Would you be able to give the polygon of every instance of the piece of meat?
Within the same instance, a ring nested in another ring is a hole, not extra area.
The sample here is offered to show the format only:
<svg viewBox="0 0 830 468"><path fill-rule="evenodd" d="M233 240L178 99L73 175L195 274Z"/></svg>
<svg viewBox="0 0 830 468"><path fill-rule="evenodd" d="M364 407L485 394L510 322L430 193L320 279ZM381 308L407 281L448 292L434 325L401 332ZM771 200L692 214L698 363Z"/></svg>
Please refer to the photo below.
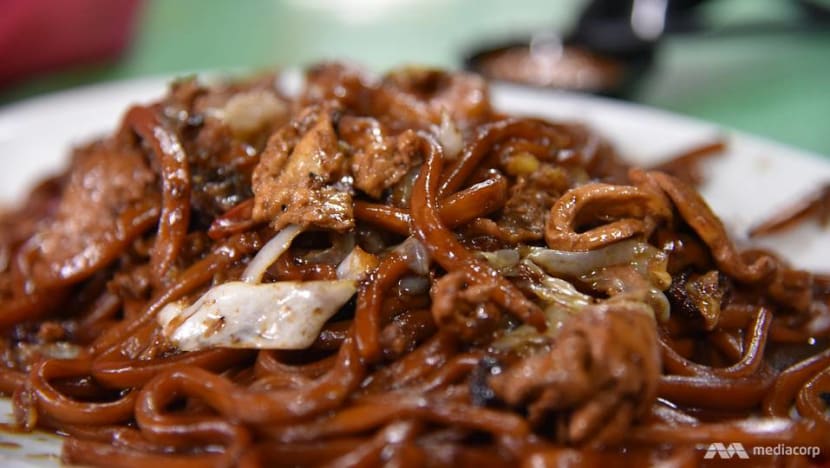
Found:
<svg viewBox="0 0 830 468"><path fill-rule="evenodd" d="M77 151L72 162L67 182L53 220L34 234L22 249L23 262L28 264L35 287L49 288L57 283L62 284L74 283L87 277L117 257L124 247L154 222L153 210L158 217L157 208L159 198L155 175L150 169L143 155L131 147L117 147L112 141L91 144ZM122 219L125 213L133 213L134 219Z"/></svg>
<svg viewBox="0 0 830 468"><path fill-rule="evenodd" d="M690 317L702 319L705 330L713 330L720 320L721 306L729 292L730 286L728 278L715 269L701 275L687 270L674 277L671 286L666 292L668 298L671 304L672 310Z"/></svg>
<svg viewBox="0 0 830 468"><path fill-rule="evenodd" d="M553 429L558 440L566 444L598 446L621 441L626 429L637 419L645 416L656 397L657 385L661 370L656 322L649 308L642 303L619 301L587 306L564 324L549 350L528 357L490 378L489 383L496 397L514 407L526 408L530 422L540 430Z"/></svg>
<svg viewBox="0 0 830 468"><path fill-rule="evenodd" d="M188 156L192 185L195 189L191 191L191 211L192 223L200 227L206 227L216 218L251 196L251 174L270 135L288 121L288 104L274 88L275 75L268 74L246 81L205 85L193 78L178 80L171 85L170 93L162 103L162 112L171 128L175 129Z"/></svg>
<svg viewBox="0 0 830 468"><path fill-rule="evenodd" d="M487 218L476 219L467 227L471 234L488 236L507 244L526 243L540 240L544 238L546 220L551 208L556 201L573 183L573 178L564 167L553 164L539 161L535 156L524 153L501 164L507 173L516 176L515 182L510 186L508 198L504 206L493 219ZM527 168L517 175L515 159L527 159L522 164Z"/></svg>
<svg viewBox="0 0 830 468"><path fill-rule="evenodd" d="M529 174L518 177L515 184L510 187L510 195L497 222L504 231L512 234L523 242L542 239L544 235L547 216L554 203L571 185L571 181L566 171L551 164L541 163L537 169Z"/></svg>
<svg viewBox="0 0 830 468"><path fill-rule="evenodd" d="M296 120L282 128L271 137L253 173L253 190L255 199L253 218L258 221L268 221L277 230L289 224L296 224L306 227L313 225L320 228L344 231L354 227L352 195L347 156L342 149L334 128L336 109L327 105L315 105L304 110Z"/></svg>
<svg viewBox="0 0 830 468"><path fill-rule="evenodd" d="M327 101L335 101L344 108L359 115L371 115L371 110L369 106L373 100L372 95L376 89L376 79L368 74L363 70L353 65L335 62L317 64L308 70L305 76L305 85L301 94L298 98L298 105L302 107Z"/></svg>
<svg viewBox="0 0 830 468"><path fill-rule="evenodd" d="M339 63L324 63L310 69L306 75L306 85L298 101L301 107L333 100L351 114L375 117L391 127L394 132L400 132L408 128L427 130L432 126L440 124L443 113L447 112L450 118L464 130L493 116L489 102L487 84L480 76L464 73L449 73L440 70L418 67L408 67L386 75L380 81L356 67Z"/></svg>
<svg viewBox="0 0 830 468"><path fill-rule="evenodd" d="M5 211L0 208L0 277L9 270L12 254L16 249L38 229L38 220L52 217L59 205L61 192L66 179L61 176L49 178L37 184L32 190L21 207L14 210ZM0 292L4 288L0 286Z"/></svg>
<svg viewBox="0 0 830 468"><path fill-rule="evenodd" d="M658 253L649 260L644 261L644 256L635 257L627 264L623 264L604 266L580 276L580 281L586 286L603 295L615 300L621 300L641 302L647 304L653 311L658 320L662 322L669 318L671 311L671 305L663 291L671 286L671 278L665 270L665 257ZM720 306L720 297L716 297L717 305L707 304L704 314L719 314ZM695 290L694 301L698 301L703 293ZM701 307L705 306L696 302Z"/></svg>
<svg viewBox="0 0 830 468"><path fill-rule="evenodd" d="M492 113L488 97L489 90L485 81L480 76L464 73L452 73L428 68L410 67L390 73L384 77L378 91L377 100L378 106L374 111L374 115L385 115L389 121L397 121L397 124L424 129L441 123L442 113L447 112L454 122L463 130L470 128L490 117Z"/></svg>
<svg viewBox="0 0 830 468"><path fill-rule="evenodd" d="M345 116L339 120L338 131L340 138L349 145L349 151L351 155L351 169L354 180L354 187L375 198L380 198L384 190L393 186L416 164L421 162L418 149L411 138L398 139L390 135L387 129L376 119L369 117Z"/></svg>
<svg viewBox="0 0 830 468"><path fill-rule="evenodd" d="M466 274L461 271L455 271L445 275L436 281L430 292L432 303L431 311L433 319L439 328L452 330L453 334L469 342L479 337L484 336L493 331L500 325L501 314L490 298L491 294L497 286L493 283L470 284Z"/></svg>
<svg viewBox="0 0 830 468"><path fill-rule="evenodd" d="M0 211L0 303L8 303L12 301L14 296L19 294L19 290L24 280L14 266L15 255L18 250L42 225L41 220L53 217L60 203L60 197L65 181L64 175L47 179L36 185L29 194L24 204L19 208L12 211L4 212Z"/></svg>

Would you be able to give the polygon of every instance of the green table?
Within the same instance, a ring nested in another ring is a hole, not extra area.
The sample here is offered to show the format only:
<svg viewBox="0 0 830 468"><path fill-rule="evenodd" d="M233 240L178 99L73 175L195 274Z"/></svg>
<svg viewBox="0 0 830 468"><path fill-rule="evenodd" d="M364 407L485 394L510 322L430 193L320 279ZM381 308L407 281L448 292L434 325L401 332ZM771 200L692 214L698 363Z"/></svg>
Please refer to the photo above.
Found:
<svg viewBox="0 0 830 468"><path fill-rule="evenodd" d="M213 69L242 69L266 67L276 64L301 65L328 58L351 58L379 71L401 63L420 63L457 68L464 53L477 42L545 28L566 29L576 16L581 0L353 0L349 2L337 0L149 0L144 6L133 46L119 63L61 73L37 79L0 93L0 103L7 103L37 94L108 80ZM641 102L757 134L830 156L830 30L795 34L765 33L748 36L680 37L669 40L660 51L657 66L636 99ZM720 0L707 5L706 15L716 27L726 27L737 22L771 19L783 21L796 15L788 0Z"/></svg>

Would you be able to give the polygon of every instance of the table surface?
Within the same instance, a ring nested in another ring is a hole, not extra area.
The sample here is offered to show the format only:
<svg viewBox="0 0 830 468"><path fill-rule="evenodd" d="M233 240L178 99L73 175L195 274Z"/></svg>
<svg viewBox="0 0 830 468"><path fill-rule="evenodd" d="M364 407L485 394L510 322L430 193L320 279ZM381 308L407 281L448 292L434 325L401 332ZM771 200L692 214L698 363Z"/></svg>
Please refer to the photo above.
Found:
<svg viewBox="0 0 830 468"><path fill-rule="evenodd" d="M180 74L203 70L246 70L282 65L302 65L325 59L351 59L379 71L405 62L458 68L465 53L477 44L545 29L566 32L579 10L582 0L251 0L234 2L222 0L147 0L143 5L132 46L117 63L77 69L34 79L0 92L0 104L5 105L32 96L88 84L153 75ZM734 25L762 22L785 23L798 19L798 11L793 0L715 0L706 5L703 16L715 33L669 38L659 49L656 64L633 99L638 102L703 119L807 149L830 158L830 28L791 32L769 30L738 34L725 34Z"/></svg>

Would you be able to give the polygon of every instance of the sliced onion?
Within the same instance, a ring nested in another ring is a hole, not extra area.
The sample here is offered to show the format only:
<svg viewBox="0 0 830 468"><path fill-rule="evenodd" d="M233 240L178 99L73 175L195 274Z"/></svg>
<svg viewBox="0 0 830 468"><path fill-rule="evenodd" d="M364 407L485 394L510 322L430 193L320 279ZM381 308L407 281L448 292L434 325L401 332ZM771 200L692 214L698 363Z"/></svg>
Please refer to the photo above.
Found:
<svg viewBox="0 0 830 468"><path fill-rule="evenodd" d="M504 249L491 252L486 252L482 251L477 253L484 259L494 268L502 272L514 268L520 262L520 256L518 251L514 249Z"/></svg>
<svg viewBox="0 0 830 468"><path fill-rule="evenodd" d="M646 292L646 296L644 302L650 306L653 310L657 320L663 322L667 321L670 317L671 308L668 299L662 291L656 288L651 288Z"/></svg>
<svg viewBox="0 0 830 468"><path fill-rule="evenodd" d="M243 273L240 279L244 282L254 284L261 282L263 276L266 271L289 247L294 238L302 232L302 228L297 225L288 225L269 240L250 262Z"/></svg>
<svg viewBox="0 0 830 468"><path fill-rule="evenodd" d="M646 243L635 240L625 240L597 250L582 252L577 252L556 250L538 247L522 247L521 255L529 259L543 268L550 274L571 276L575 277L588 274L601 268L609 266L635 263L637 266L648 267L649 262L666 262L667 258L664 252Z"/></svg>
<svg viewBox="0 0 830 468"><path fill-rule="evenodd" d="M493 347L497 349L510 349L520 353L531 353L549 344L551 338L555 337L563 325L570 317L579 313L587 306L596 303L596 299L577 290L575 286L566 280L548 274L529 256L520 261L520 265L530 273L526 287L543 303L547 330L540 334L535 328L524 325L509 332L494 342ZM669 303L663 292L648 281L648 276L638 271L634 271L635 276L643 275L643 280L639 280L634 284L628 284L619 277L613 279L620 282L613 288L615 292L613 296L599 302L633 304L660 320L669 319ZM603 267L591 269L591 273L584 275L575 275L579 270L575 268L570 269L571 274L585 280L591 275L610 271ZM558 258L554 255L542 257L546 261ZM535 252L548 251L558 254L563 252L539 249ZM612 252L611 259L618 259L617 252ZM573 262L573 257L565 255L565 260ZM654 253L647 249L641 249L645 252ZM636 250L627 245L629 251ZM573 266L565 262L568 267Z"/></svg>
<svg viewBox="0 0 830 468"><path fill-rule="evenodd" d="M522 356L533 354L541 348L548 346L551 341L548 331L544 334L540 333L533 327L527 324L523 324L495 340L491 345L492 348L499 351L508 351L515 352Z"/></svg>
<svg viewBox="0 0 830 468"><path fill-rule="evenodd" d="M424 276L408 275L401 278L399 282L399 287L402 293L409 295L419 295L429 293L430 283L429 278Z"/></svg>
<svg viewBox="0 0 830 468"><path fill-rule="evenodd" d="M415 238L410 236L403 242L396 247L395 251L402 255L405 261L407 261L409 268L414 272L421 275L425 275L429 273L429 268L431 261L430 256L425 246Z"/></svg>
<svg viewBox="0 0 830 468"><path fill-rule="evenodd" d="M409 206L411 201L411 195L415 180L416 180L420 172L420 166L416 166L409 170L400 181L395 184L391 190L390 201L394 204L400 206Z"/></svg>
<svg viewBox="0 0 830 468"><path fill-rule="evenodd" d="M538 266L526 259L521 262L525 267L534 272L537 280L530 283L529 287L534 294L550 309L550 307L564 309L570 312L578 312L584 307L594 302L592 297L580 292L570 283L563 279L554 277L544 273Z"/></svg>
<svg viewBox="0 0 830 468"><path fill-rule="evenodd" d="M561 275L578 278L587 283L593 283L600 277L613 282L613 287L605 288L613 290L616 299L642 302L650 307L658 320L663 321L668 319L670 312L670 305L663 291L671 285L671 277L667 271L668 257L664 252L649 244L636 240L625 240L594 251L582 252L563 251L537 247L521 247L521 252L526 259L541 267L548 273L554 275ZM612 272L606 273L608 266L630 265L644 281L626 285L624 278L617 276Z"/></svg>
<svg viewBox="0 0 830 468"><path fill-rule="evenodd" d="M355 246L352 250L337 267L336 271L338 279L347 279L357 281L361 281L367 277L378 265L379 261L375 255L368 253L358 246Z"/></svg>
<svg viewBox="0 0 830 468"><path fill-rule="evenodd" d="M568 281L548 275L539 266L527 259L522 259L520 264L532 274L527 286L530 290L540 301L544 307L544 314L547 327L544 333L537 332L536 328L525 324L505 334L493 343L494 348L504 350L512 350L522 354L529 354L549 344L552 338L556 336L564 323L573 315L577 314L585 307L595 302L593 298L580 292Z"/></svg>
<svg viewBox="0 0 830 468"><path fill-rule="evenodd" d="M314 263L321 263L334 264L342 262L355 246L355 236L353 232L349 232L343 235L337 234L332 235L332 245L325 249L312 251L304 255L302 259L307 262Z"/></svg>

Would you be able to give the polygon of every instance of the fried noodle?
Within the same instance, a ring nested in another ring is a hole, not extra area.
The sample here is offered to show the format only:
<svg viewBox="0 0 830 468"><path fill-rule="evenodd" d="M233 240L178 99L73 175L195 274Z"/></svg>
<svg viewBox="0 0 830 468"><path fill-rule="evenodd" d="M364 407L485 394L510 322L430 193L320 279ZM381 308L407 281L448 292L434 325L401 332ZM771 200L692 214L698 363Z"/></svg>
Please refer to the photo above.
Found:
<svg viewBox="0 0 830 468"><path fill-rule="evenodd" d="M769 251L740 249L692 184L701 181L693 163L724 147L722 141L706 145L652 169L629 167L607 142L582 125L505 115L491 108L485 82L473 75L407 67L378 78L341 63L311 67L299 96L281 92L279 75L207 86L194 79L178 80L158 103L129 108L115 134L76 149L67 170L35 187L21 207L0 216L0 320L2 355L0 390L13 399L16 421L22 430L46 429L64 435L63 462L107 466L512 466L700 464L709 443L818 446L823 456L755 457L758 464L797 466L830 461L830 279L795 269Z"/></svg>

